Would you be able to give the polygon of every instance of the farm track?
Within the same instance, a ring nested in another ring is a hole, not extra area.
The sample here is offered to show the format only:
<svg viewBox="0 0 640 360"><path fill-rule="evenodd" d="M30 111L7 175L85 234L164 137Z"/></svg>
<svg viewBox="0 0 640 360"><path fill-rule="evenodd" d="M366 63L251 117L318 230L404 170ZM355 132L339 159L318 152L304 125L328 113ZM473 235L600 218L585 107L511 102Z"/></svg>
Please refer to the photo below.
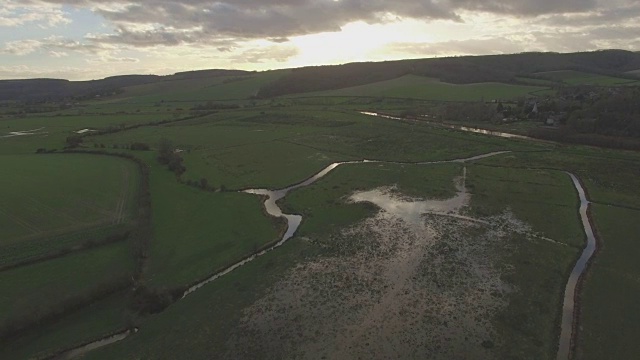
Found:
<svg viewBox="0 0 640 360"><path fill-rule="evenodd" d="M26 229L31 231L32 232L37 234L42 233L42 230L41 230L34 225L21 218L11 214L1 207L0 208L0 213L1 213L5 216Z"/></svg>
<svg viewBox="0 0 640 360"><path fill-rule="evenodd" d="M113 224L119 224L123 222L126 216L126 206L128 201L129 193L130 174L126 167L123 164L122 168L122 176L121 191L118 200L115 213L114 215Z"/></svg>
<svg viewBox="0 0 640 360"><path fill-rule="evenodd" d="M47 205L40 201L32 197L27 197L27 201L31 202L33 208L37 208L41 212L45 212L47 216L56 216L60 218L63 218L67 220L72 224L78 224L82 222L67 213L66 211L59 209L53 209L51 206ZM44 208L44 211L40 210Z"/></svg>

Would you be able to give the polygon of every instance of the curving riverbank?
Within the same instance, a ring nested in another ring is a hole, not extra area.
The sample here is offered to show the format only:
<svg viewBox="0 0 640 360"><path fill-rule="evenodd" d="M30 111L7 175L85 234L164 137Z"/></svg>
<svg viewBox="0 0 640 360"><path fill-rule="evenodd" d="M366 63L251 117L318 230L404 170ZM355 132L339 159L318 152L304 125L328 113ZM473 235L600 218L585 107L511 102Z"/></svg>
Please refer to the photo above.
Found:
<svg viewBox="0 0 640 360"><path fill-rule="evenodd" d="M424 165L454 163L463 163L482 159L507 153L511 151L499 151L468 157L449 160L412 163L395 162L374 160L349 161L332 163L320 171L309 178L299 183L278 190L260 189L252 189L244 190L244 192L265 197L264 206L266 211L270 216L278 218L285 218L287 225L286 231L280 240L272 246L251 255L204 280L192 286L185 291L182 297L183 298L207 284L225 275L265 254L270 251L282 246L285 242L294 236L303 219L301 215L295 214L285 214L278 205L277 202L285 197L290 191L311 185L324 177L339 166L349 164L378 163L403 164L410 165Z"/></svg>
<svg viewBox="0 0 640 360"><path fill-rule="evenodd" d="M588 214L590 202L580 181L574 174L567 172L570 177L579 196L580 202L579 213L587 240L587 243L571 272L565 288L562 312L561 331L557 356L557 360L566 360L570 358L575 343L578 308L577 304L579 287L578 285L584 274L590 261L595 253L597 248L597 243L594 231Z"/></svg>

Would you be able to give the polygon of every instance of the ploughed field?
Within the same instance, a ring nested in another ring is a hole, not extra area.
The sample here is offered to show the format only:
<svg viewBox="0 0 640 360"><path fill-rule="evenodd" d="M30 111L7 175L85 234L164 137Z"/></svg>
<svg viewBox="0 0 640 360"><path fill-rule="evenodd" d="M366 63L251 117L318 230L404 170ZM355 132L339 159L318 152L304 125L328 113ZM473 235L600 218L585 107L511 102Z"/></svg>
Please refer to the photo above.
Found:
<svg viewBox="0 0 640 360"><path fill-rule="evenodd" d="M594 206L591 213L601 246L579 290L580 314L575 356L596 359L615 352L617 358L631 358L640 350L634 340L640 332L633 316L640 292L636 281L640 273L631 255L640 250L640 239L633 227L640 212L640 157L636 153L498 138L359 114L375 99L379 107L398 110L419 100L474 100L530 94L547 86L498 84L454 85L411 75L357 87L269 99L253 99L261 86L286 72L135 86L112 98L83 102L82 107L54 114L0 119L1 133L27 132L0 138L0 290L0 358L47 358L118 333L129 335L124 340L80 354L95 359L178 358L435 358L555 358L558 349L563 293L570 272L584 245L585 237L578 213L579 199L567 171L579 176ZM277 203L285 213L302 215L302 223L292 238L278 248L262 253L280 240L286 229L285 221L267 216L261 197L241 191L252 188L281 189L302 182L334 162L348 161L312 184L293 190ZM184 170L177 172L157 160L167 139ZM254 255L259 256L183 297L186 289ZM81 143L70 153L64 153L66 137L80 135ZM585 76L568 72L544 76L572 82ZM496 152L495 156L469 161L455 161ZM196 111L190 108L209 100L216 102ZM148 145L139 151L132 144Z"/></svg>

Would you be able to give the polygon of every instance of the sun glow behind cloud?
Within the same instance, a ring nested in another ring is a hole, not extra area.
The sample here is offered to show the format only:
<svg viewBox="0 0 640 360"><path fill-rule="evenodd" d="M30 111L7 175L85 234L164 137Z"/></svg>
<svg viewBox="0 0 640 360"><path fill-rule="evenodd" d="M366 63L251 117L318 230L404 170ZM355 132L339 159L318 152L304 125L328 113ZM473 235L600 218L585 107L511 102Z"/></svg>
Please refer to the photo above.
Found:
<svg viewBox="0 0 640 360"><path fill-rule="evenodd" d="M395 42L411 40L416 41L431 41L434 37L427 33L421 33L417 31L420 26L412 22L397 22L385 24L377 24L373 25L362 22L355 22L344 25L340 31L292 37L289 41L299 49L300 54L289 61L288 65L295 66L331 64L359 61L383 60L387 54L379 51L386 46Z"/></svg>

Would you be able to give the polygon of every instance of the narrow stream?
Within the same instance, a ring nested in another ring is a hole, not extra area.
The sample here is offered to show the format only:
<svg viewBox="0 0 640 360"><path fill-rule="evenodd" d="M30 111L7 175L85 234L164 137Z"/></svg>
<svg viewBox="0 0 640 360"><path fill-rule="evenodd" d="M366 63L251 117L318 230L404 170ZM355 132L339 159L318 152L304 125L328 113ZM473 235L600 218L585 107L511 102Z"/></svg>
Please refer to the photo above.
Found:
<svg viewBox="0 0 640 360"><path fill-rule="evenodd" d="M90 351L115 343L121 341L125 339L133 333L137 332L137 328L133 330L134 331L129 330L116 334L110 336L94 342L72 349L54 357L50 359L57 360L62 360L73 359L84 355Z"/></svg>
<svg viewBox="0 0 640 360"><path fill-rule="evenodd" d="M366 115L373 116L395 120L408 120L419 121L430 125L456 130L467 132L477 133L487 135L500 137L504 138L515 139L539 141L539 139L537 139L521 135L477 128L472 127L455 125L444 123L435 122L423 120L418 120L399 117L381 114L374 112L362 111L361 114Z"/></svg>
<svg viewBox="0 0 640 360"><path fill-rule="evenodd" d="M577 321L575 305L577 297L577 284L585 272L587 264L594 254L597 247L597 243L595 238L593 229L588 216L589 200L587 199L585 191L577 177L573 174L566 172L571 178L580 198L580 203L579 212L584 230L587 238L587 243L581 255L572 270L565 289L562 313L561 331L557 356L557 360L566 360L570 357L575 339L575 326Z"/></svg>

